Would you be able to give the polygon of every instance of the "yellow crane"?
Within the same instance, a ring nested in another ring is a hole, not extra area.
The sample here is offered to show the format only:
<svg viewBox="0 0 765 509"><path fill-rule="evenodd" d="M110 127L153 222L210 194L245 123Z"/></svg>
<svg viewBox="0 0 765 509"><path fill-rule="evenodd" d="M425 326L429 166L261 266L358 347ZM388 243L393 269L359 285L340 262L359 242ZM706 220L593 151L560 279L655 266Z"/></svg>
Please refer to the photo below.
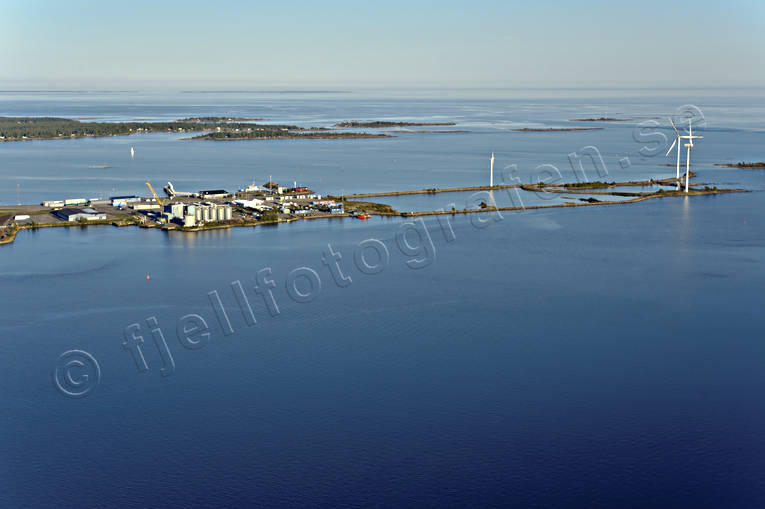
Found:
<svg viewBox="0 0 765 509"><path fill-rule="evenodd" d="M145 184L149 189L157 202L160 206L164 206L165 202L159 198L157 194L156 194L149 181L148 180Z"/></svg>

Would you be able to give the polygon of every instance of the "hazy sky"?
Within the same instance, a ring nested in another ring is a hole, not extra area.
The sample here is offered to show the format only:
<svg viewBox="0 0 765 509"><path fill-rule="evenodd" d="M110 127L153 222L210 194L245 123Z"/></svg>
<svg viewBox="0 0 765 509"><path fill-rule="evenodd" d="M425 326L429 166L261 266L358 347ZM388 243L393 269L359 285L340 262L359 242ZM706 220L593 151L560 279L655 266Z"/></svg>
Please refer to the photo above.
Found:
<svg viewBox="0 0 765 509"><path fill-rule="evenodd" d="M72 89L248 89L284 87L341 89L361 86L516 87L717 85L758 86L765 84L765 1L691 2L554 2L516 3L508 1L289 1L285 2L191 1L147 1L113 2L0 0L0 88Z"/></svg>

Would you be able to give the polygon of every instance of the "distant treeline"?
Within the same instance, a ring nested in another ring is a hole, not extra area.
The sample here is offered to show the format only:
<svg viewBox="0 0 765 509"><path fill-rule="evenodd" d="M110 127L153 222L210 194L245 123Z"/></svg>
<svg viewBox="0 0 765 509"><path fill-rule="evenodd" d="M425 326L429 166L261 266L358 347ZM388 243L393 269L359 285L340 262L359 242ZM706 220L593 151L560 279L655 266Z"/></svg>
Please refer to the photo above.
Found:
<svg viewBox="0 0 765 509"><path fill-rule="evenodd" d="M0 140L45 139L72 137L85 137L127 135L144 132L168 132L230 130L251 130L274 135L293 130L303 130L299 127L290 125L262 125L250 123L223 121L207 121L190 119L168 122L82 122L77 120L52 117L0 117Z"/></svg>
<svg viewBox="0 0 765 509"><path fill-rule="evenodd" d="M749 162L727 163L723 163L715 164L716 166L720 166L733 168L754 169L765 169L765 161L761 161L759 162Z"/></svg>
<svg viewBox="0 0 765 509"><path fill-rule="evenodd" d="M414 122L402 122L380 121L370 121L366 122L360 121L346 121L337 123L334 125L335 127L352 128L377 128L396 127L419 126L450 126L457 125L453 122L434 123Z"/></svg>
<svg viewBox="0 0 765 509"><path fill-rule="evenodd" d="M232 140L261 139L325 139L348 138L380 138L391 137L390 135L380 134L327 131L315 131L307 132L304 130L254 130L236 131L228 129L227 130L215 131L193 137L193 139Z"/></svg>
<svg viewBox="0 0 765 509"><path fill-rule="evenodd" d="M269 119L263 118L256 118L234 117L209 116L207 117L196 117L184 118L177 121L182 122L210 122L219 123L242 122L247 122L264 121Z"/></svg>
<svg viewBox="0 0 765 509"><path fill-rule="evenodd" d="M596 118L580 118L570 119L570 121L575 122L615 122L628 121L632 118L626 118L604 117L598 117Z"/></svg>

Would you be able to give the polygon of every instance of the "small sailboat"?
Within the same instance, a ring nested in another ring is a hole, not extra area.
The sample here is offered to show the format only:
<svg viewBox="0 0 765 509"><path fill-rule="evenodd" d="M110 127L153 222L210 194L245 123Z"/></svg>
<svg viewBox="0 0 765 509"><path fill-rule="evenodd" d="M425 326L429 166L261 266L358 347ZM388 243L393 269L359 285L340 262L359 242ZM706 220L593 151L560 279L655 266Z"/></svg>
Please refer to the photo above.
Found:
<svg viewBox="0 0 765 509"><path fill-rule="evenodd" d="M130 150L130 152L131 158L135 158L134 157L135 152L133 147L131 145Z"/></svg>

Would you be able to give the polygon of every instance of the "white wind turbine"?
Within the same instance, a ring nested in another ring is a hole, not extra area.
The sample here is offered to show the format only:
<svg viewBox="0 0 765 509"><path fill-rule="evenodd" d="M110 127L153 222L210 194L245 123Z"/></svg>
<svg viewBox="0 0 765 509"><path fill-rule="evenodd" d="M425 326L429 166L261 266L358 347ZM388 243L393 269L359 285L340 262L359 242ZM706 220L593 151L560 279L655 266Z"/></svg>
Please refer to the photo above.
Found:
<svg viewBox="0 0 765 509"><path fill-rule="evenodd" d="M685 186L685 192L688 193L689 189L690 169L689 171L690 161L690 157L691 149L694 145L693 144L693 139L700 139L704 136L693 136L692 131L692 121L693 120L689 119L689 136L681 136L678 138L687 139L689 142L683 145L688 148L687 149L686 167Z"/></svg>
<svg viewBox="0 0 765 509"><path fill-rule="evenodd" d="M494 161L495 157L493 151L491 157L490 162L490 187L493 187L493 175Z"/></svg>
<svg viewBox="0 0 765 509"><path fill-rule="evenodd" d="M680 171L680 153L681 149L680 144L681 135L676 128L671 117L668 118L676 134L676 137L672 144L664 156L668 156L676 144L677 146L677 156L676 177L679 187Z"/></svg>

